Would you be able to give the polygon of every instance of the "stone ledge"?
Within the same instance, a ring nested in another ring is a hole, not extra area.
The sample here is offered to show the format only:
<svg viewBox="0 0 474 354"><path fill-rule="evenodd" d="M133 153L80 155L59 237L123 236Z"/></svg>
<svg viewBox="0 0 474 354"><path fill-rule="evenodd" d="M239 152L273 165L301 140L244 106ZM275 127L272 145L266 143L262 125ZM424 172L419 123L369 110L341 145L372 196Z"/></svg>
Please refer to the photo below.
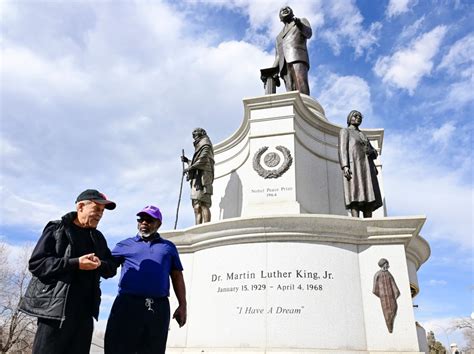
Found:
<svg viewBox="0 0 474 354"><path fill-rule="evenodd" d="M248 243L272 242L313 243L340 243L362 245L403 244L410 258L416 261L418 267L427 260L430 254L429 244L418 234L426 219L426 216L395 217L373 218L364 219L345 216L312 214L292 215L269 216L227 219L195 226L183 230L169 231L162 231L162 236L174 242L181 253L190 253L205 249L214 247Z"/></svg>

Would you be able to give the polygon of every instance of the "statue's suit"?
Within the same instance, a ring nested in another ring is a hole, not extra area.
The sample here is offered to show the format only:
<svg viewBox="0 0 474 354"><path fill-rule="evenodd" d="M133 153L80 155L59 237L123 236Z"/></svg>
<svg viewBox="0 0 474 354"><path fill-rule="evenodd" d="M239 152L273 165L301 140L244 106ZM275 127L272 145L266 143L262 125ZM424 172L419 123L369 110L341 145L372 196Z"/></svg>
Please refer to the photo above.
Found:
<svg viewBox="0 0 474 354"><path fill-rule="evenodd" d="M307 19L301 17L298 24L294 21L287 23L279 34L276 39L276 54L275 61L273 66L279 68L280 76L284 79L287 91L298 90L302 93L309 95L309 89L307 75L309 68L309 60L306 42L312 35L312 30Z"/></svg>

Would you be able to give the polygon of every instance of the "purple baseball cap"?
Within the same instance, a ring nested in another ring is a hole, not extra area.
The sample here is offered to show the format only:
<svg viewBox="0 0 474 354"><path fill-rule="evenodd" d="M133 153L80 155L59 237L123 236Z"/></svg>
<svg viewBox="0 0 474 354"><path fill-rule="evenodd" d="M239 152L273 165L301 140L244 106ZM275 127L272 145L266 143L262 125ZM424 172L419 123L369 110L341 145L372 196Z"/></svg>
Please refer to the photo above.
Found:
<svg viewBox="0 0 474 354"><path fill-rule="evenodd" d="M141 211L137 213L137 216L140 216L140 214L146 214L152 217L152 218L157 219L161 222L162 222L162 215L160 210L158 207L151 205L147 205L149 206L144 207Z"/></svg>

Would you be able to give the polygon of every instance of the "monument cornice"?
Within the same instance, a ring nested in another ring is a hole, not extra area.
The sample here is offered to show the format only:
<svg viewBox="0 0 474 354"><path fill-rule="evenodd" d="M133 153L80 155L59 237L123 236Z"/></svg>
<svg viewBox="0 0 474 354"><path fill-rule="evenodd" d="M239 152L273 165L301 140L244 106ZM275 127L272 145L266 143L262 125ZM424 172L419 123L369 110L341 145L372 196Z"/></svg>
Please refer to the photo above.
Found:
<svg viewBox="0 0 474 354"><path fill-rule="evenodd" d="M286 114L279 116L273 116L270 118L253 118L252 121L259 121L285 119L292 117L299 117L308 124L322 132L332 135L337 136L342 127L332 123L327 120L324 110L316 100L306 95L301 94L297 91L293 91L284 93L267 95L243 99L244 107L244 118L239 128L228 138L214 145L214 150L216 154L224 152L233 148L248 137L250 128L251 111L272 108L294 106L294 114L290 115ZM370 140L377 142L379 153L381 153L384 133L384 129L361 129Z"/></svg>
<svg viewBox="0 0 474 354"><path fill-rule="evenodd" d="M271 242L283 242L316 243L367 245L399 244L404 245L408 255L415 263L417 268L428 259L430 252L429 244L418 234L426 219L425 216L371 218L365 219L333 215L311 214L268 216L226 219L221 221L207 223L180 230L162 232L162 236L174 242L181 253L190 253L209 248L248 243Z"/></svg>
<svg viewBox="0 0 474 354"><path fill-rule="evenodd" d="M411 239L410 243L406 249L407 259L411 260L415 264L417 271L423 263L430 257L431 251L428 243L421 235L417 234L417 236Z"/></svg>

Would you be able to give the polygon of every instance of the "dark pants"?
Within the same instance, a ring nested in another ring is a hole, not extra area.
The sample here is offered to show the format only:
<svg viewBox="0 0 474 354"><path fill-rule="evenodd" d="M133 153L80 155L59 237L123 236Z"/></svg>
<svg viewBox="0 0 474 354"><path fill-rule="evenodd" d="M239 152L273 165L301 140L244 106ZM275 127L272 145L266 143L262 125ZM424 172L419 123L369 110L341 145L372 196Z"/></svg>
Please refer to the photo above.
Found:
<svg viewBox="0 0 474 354"><path fill-rule="evenodd" d="M308 80L308 65L303 62L295 62L291 63L286 63L286 71L282 72L282 76L285 83L286 89L288 91L298 90L301 93L308 95L310 95Z"/></svg>
<svg viewBox="0 0 474 354"><path fill-rule="evenodd" d="M124 294L119 294L115 300L108 321L105 336L105 354L160 354L165 352L170 320L170 311L169 302L167 297L159 298L148 298Z"/></svg>
<svg viewBox="0 0 474 354"><path fill-rule="evenodd" d="M69 315L60 328L60 321L56 320L42 319L38 319L38 326L33 345L32 354L89 354L90 350L91 342L93 331L93 320L92 316L84 316L83 314Z"/></svg>

